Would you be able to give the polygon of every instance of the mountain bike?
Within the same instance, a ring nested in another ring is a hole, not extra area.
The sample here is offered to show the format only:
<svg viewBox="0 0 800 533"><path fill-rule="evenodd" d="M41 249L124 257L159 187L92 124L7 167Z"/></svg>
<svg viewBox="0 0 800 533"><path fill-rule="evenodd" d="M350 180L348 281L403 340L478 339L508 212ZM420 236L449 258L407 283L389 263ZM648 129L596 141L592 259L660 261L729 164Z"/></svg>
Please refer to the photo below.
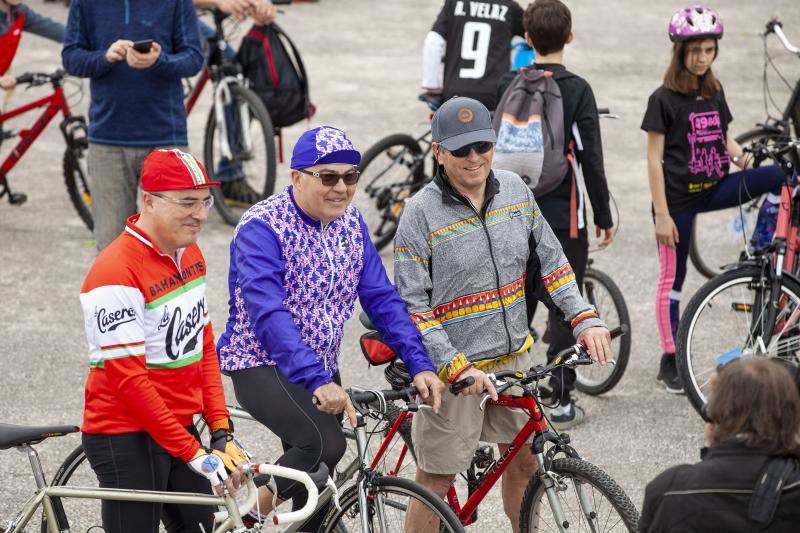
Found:
<svg viewBox="0 0 800 533"><path fill-rule="evenodd" d="M213 88L213 104L206 121L203 152L204 164L211 180L222 181L221 185L211 189L218 212L227 224L236 225L244 212L253 204L271 195L274 191L276 175L276 160L275 129L265 106L256 93L250 89L239 65L229 59L226 54L227 46L223 22L228 16L215 8L212 12L216 33L207 38L207 64L194 85L186 79L189 90L186 101L187 114L191 112L206 84L211 81Z"/></svg>
<svg viewBox="0 0 800 533"><path fill-rule="evenodd" d="M486 394L482 401L482 407L523 409L531 417L514 439L506 453L496 458L492 447L483 445L475 452L468 470L461 475L468 489L466 502L460 503L455 485L446 493L448 502L464 525L474 524L477 519L477 508L522 447L530 445L538 460L538 471L531 479L523 496L520 517L520 531L594 531L636 531L639 515L634 505L615 481L599 468L584 460L570 444L569 436L554 429L543 410L538 383L565 367L571 368L593 364L585 348L578 343L558 354L550 365L533 367L528 372L502 371L490 374L498 394L498 401L492 401ZM414 458L414 449L410 431L410 422L416 409L394 408L387 401L405 397L407 403L416 391L409 387L411 380L403 365L362 314L362 322L369 331L361 337L362 350L370 365L388 364L383 372L393 391L371 391L374 397L372 408L382 413L390 413L394 420L385 432L384 445L388 446L398 434L404 446L400 461ZM450 387L453 393L471 384L469 379ZM624 326L611 331L613 339L624 334L626 330ZM508 395L513 388L518 389L519 395ZM395 472L402 468L398 461Z"/></svg>
<svg viewBox="0 0 800 533"><path fill-rule="evenodd" d="M64 180L71 201L81 219L89 230L93 230L93 221L91 213L91 198L87 181L86 160L85 155L88 147L86 119L78 115L73 115L65 94L63 86L67 75L62 68L50 73L26 73L16 78L18 84L34 87L48 84L52 86L53 91L50 95L0 114L0 143L18 136L20 140L0 166L0 199L6 194L11 205L23 205L27 200L27 195L21 192L15 192L11 190L8 179L8 173L23 156L54 117L61 111L63 119L59 125L66 145L62 161ZM5 129L4 122L38 108L45 108L42 114L30 128L15 131Z"/></svg>
<svg viewBox="0 0 800 533"><path fill-rule="evenodd" d="M728 356L761 357L778 357L798 365L800 345L800 244L800 198L797 194L797 166L800 162L800 141L775 141L765 144L758 144L748 149L755 159L756 166L768 158L781 168L786 177L782 190L775 236L771 245L766 251L742 262L705 283L689 302L681 318L676 338L677 364L688 398L699 413L707 401L710 387L709 380L716 369L718 358Z"/></svg>
<svg viewBox="0 0 800 533"><path fill-rule="evenodd" d="M215 533L234 531L238 533L259 532L261 527L245 528L241 517L256 505L257 491L253 479L256 474L284 477L301 482L308 492L308 499L304 507L293 512L273 514L273 523L277 525L306 519L317 505L318 486L307 473L271 464L247 464L242 469L246 480L245 489L246 495L243 501L238 501L222 484L223 496L215 496L208 494L180 493L163 491L131 490L90 487L71 487L48 484L45 480L43 469L34 445L50 437L56 437L78 432L80 428L73 426L27 426L0 424L0 450L14 448L28 456L36 486L36 490L13 519L0 526L0 533L24 533L27 526L41 506L45 518L43 530L49 533L65 533L70 531L69 525L60 521L54 502L67 499L133 501L172 504L213 506L225 509L214 513Z"/></svg>
<svg viewBox="0 0 800 533"><path fill-rule="evenodd" d="M692 263L699 272L707 278L711 278L721 273L724 266L735 262L741 253L747 246L747 242L755 226L755 221L762 202L762 198L756 198L740 206L698 215L693 226L690 248L690 258ZM792 45L783 32L781 22L775 19L768 21L765 31L760 36L764 44L764 66L763 85L766 120L755 128L738 136L734 139L745 148L756 143L767 144L800 135L800 78L796 83L789 99L780 117L772 117L769 112L768 101L777 109L771 95L767 81L767 70L770 65L791 91L791 86L775 66L767 48L767 38L774 33L786 51L800 58L800 48Z"/></svg>

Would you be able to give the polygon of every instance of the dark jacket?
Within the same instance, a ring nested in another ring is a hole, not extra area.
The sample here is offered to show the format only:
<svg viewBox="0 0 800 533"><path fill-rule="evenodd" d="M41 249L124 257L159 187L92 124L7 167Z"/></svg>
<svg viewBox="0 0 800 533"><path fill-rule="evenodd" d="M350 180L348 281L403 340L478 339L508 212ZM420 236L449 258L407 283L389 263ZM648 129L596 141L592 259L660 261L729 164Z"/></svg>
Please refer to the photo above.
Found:
<svg viewBox="0 0 800 533"><path fill-rule="evenodd" d="M199 39L197 18L191 0L144 0L130 1L72 0L62 56L64 66L70 75L90 78L91 98L89 113L89 140L94 143L130 146L151 146L188 145L186 117L181 79L196 74L202 68L204 60ZM118 39L140 40L151 39L162 47L162 52L155 64L147 69L133 69L124 61L111 64L106 61L105 54L110 45Z"/></svg>
<svg viewBox="0 0 800 533"><path fill-rule="evenodd" d="M730 533L759 531L780 532L795 532L800 530L800 472L796 461L793 471L783 486L781 498L773 519L767 528L760 529L748 520L748 513L751 496L762 471L770 456L762 450L748 448L735 439L714 444L703 451L701 462L694 465L680 465L666 470L647 485L639 526L640 533L681 532L709 532L716 531Z"/></svg>
<svg viewBox="0 0 800 533"><path fill-rule="evenodd" d="M570 72L561 64L534 64L533 68L555 72L554 78L562 95L564 117L565 147L569 145L572 134L572 125L576 124L581 138L583 150L575 152L583 174L586 189L594 216L594 224L604 229L612 227L613 221L609 205L609 193L604 168L602 145L597 107L592 89L586 80ZM537 196L536 200L544 217L554 230L568 230L570 226L570 216L571 175L569 170L563 181L555 190L545 195ZM500 98L516 75L516 70L507 74L500 82L499 96Z"/></svg>

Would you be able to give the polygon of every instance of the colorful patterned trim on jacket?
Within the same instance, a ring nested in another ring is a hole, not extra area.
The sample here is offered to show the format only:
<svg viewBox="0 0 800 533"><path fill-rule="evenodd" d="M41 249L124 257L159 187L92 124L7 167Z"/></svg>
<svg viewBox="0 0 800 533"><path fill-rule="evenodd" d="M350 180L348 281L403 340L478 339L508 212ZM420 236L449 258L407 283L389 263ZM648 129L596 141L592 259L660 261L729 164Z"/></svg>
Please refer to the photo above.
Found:
<svg viewBox="0 0 800 533"><path fill-rule="evenodd" d="M502 312L504 306L507 309L525 301L524 286L525 275L519 279L514 281L502 287L499 292L495 289L456 298L455 300L439 305L430 312L426 313L416 313L411 315L412 321L416 324L420 331L424 335L447 324L458 322Z"/></svg>
<svg viewBox="0 0 800 533"><path fill-rule="evenodd" d="M429 262L426 260L418 256L413 254L408 248L402 248L400 247L395 249L394 258L395 262L408 261L415 261L420 264L428 271Z"/></svg>
<svg viewBox="0 0 800 533"><path fill-rule="evenodd" d="M572 328L575 329L579 324L588 319L593 318L599 319L599 316L596 311L590 309L583 312L576 316L570 323Z"/></svg>
<svg viewBox="0 0 800 533"><path fill-rule="evenodd" d="M433 232L430 236L429 246L434 247L448 240L464 235L473 231L481 229L482 225L479 217L475 216L465 220L457 222L451 225ZM536 212L532 212L529 202L523 202L507 206L487 212L485 219L485 225L488 226L501 223L521 216L536 217Z"/></svg>
<svg viewBox="0 0 800 533"><path fill-rule="evenodd" d="M566 289L571 284L575 284L576 280L575 275L570 264L566 263L558 268L554 271L542 277L545 288L550 296L552 297Z"/></svg>

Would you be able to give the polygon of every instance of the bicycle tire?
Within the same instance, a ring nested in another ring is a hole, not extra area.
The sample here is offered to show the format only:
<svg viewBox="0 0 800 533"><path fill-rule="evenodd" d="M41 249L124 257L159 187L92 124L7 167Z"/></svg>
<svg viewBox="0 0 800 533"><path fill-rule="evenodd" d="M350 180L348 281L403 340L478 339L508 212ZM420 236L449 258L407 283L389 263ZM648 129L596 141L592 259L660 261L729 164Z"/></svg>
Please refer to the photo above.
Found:
<svg viewBox="0 0 800 533"><path fill-rule="evenodd" d="M709 279L722 273L722 265L714 266L710 257L704 257L700 244L703 240L698 233L698 220L709 215L700 213L695 219L692 230L689 253L689 257L694 267L700 274ZM755 128L740 135L735 138L736 142L745 147L755 142L776 136L775 132L761 128ZM739 258L732 255L727 263L733 263ZM757 205L760 206L760 201L756 200Z"/></svg>
<svg viewBox="0 0 800 533"><path fill-rule="evenodd" d="M251 122L256 122L264 140L263 169L261 162L253 162L254 168L245 170L244 182L254 201L238 199L234 202L226 198L221 186L211 188L217 211L225 222L230 225L236 225L244 211L257 201L263 200L274 193L276 177L276 149L274 139L274 128L268 112L258 95L249 88L234 84L229 86L234 101L244 101L250 110ZM207 174L212 181L216 181L216 171L219 158L215 158L217 122L214 106L211 108L206 124L203 156ZM243 164L258 156L259 149L257 148L242 156Z"/></svg>
<svg viewBox="0 0 800 533"><path fill-rule="evenodd" d="M401 499L412 497L427 507L440 521L440 531L449 532L463 532L464 529L454 512L447 503L432 492L413 481L401 478L376 476L371 484L370 502L376 501L378 496L395 495L394 503L387 506L404 512L408 509ZM344 530L352 532L360 529L360 512L358 500L358 485L352 485L340 497L341 509L336 509L333 505L323 521L321 531L328 533L333 533L344 526ZM358 527L346 527L342 522L345 517L353 520ZM404 531L402 522L399 529L388 529L388 531Z"/></svg>
<svg viewBox="0 0 800 533"><path fill-rule="evenodd" d="M74 150L67 147L64 153L63 160L63 172L66 188L72 203L82 221L91 232L94 227L93 216L91 210L91 195L87 179L87 173L82 169L81 161L85 159L85 150Z"/></svg>
<svg viewBox="0 0 800 533"><path fill-rule="evenodd" d="M577 479L598 490L609 502L619 517L623 527L630 532L637 532L639 514L635 506L620 486L607 474L598 467L581 459L571 458L558 458L553 460L550 470L556 477ZM522 499L520 514L520 533L526 533L540 530L540 523L543 517L541 510L541 505L549 506L544 485L537 473L529 482ZM559 524L554 524L548 527L547 531L560 531ZM580 522L576 530L581 531L586 522ZM614 523L609 531L621 531ZM586 518L581 514L577 514L576 519ZM569 523L569 530L573 530L574 524ZM579 504L572 506L572 510L579 508ZM599 506L594 513L600 514ZM569 491L557 491L561 494ZM598 531L589 527L589 531ZM594 504L596 499L592 498Z"/></svg>
<svg viewBox="0 0 800 533"><path fill-rule="evenodd" d="M370 236L377 250L381 250L393 240L397 230L401 211L396 213L399 203L408 198L426 182L424 171L424 154L416 140L408 134L392 134L378 141L365 152L360 163L362 198L355 198L370 231ZM408 168L407 172L402 170L398 172L398 181L372 188L374 184L388 173L397 163ZM376 165L375 161L384 154L392 161L384 170L378 169L376 175L371 175ZM410 159L405 159L405 149L410 155ZM400 152L392 153L392 148L398 148Z"/></svg>
<svg viewBox="0 0 800 533"><path fill-rule="evenodd" d="M615 387L624 374L629 361L631 346L631 322L628 309L623 294L612 278L603 272L592 268L587 268L584 275L584 297L587 298L587 281L604 287L610 297L618 323L606 323L610 330L621 325L627 325L628 329L626 334L612 342L612 349L617 342L619 349L615 356L615 364L603 367L596 365L576 368L576 388L585 394L596 395L606 393ZM594 297L589 297L589 302L596 307L601 319L605 319L602 309L590 300ZM600 378L592 381L588 376L597 374Z"/></svg>
<svg viewBox="0 0 800 533"><path fill-rule="evenodd" d="M51 482L51 486L66 486L78 470L82 465L88 468L88 462L83 447L79 444L76 448L71 451L59 467ZM58 522L64 522L58 525L61 531L68 530L67 522L69 518L68 514L63 509L63 505L60 498L52 497L52 501L56 512ZM42 512L41 533L48 533L48 525L46 516ZM96 501L99 516L100 502ZM101 522L95 525L101 525Z"/></svg>
<svg viewBox="0 0 800 533"><path fill-rule="evenodd" d="M698 328L697 323L702 313L707 310L718 309L726 310L727 306L721 305L714 306L710 305L712 299L726 290L737 285L750 287L752 283L761 284L762 269L755 266L744 266L726 272L706 282L690 300L680 321L676 341L676 362L688 400L699 414L707 401L705 392L708 382L703 383L701 378L710 373L716 368L716 358L708 364L709 370L702 373L693 369L695 361L701 359L701 355L692 353L692 339ZM709 349L713 356L725 354L737 337L722 329L725 324L713 324L715 330L708 334L726 343L724 347L716 350ZM792 297L794 301L800 303L800 284L794 279L785 275L781 278L781 293ZM740 303L757 307L765 307L756 300L754 305L746 301ZM754 308L747 311L732 309L736 313L748 312L753 314ZM698 340L697 345L709 346L709 342ZM767 346L768 351L765 356L774 357L770 353L771 347ZM761 288L763 295L769 288ZM761 310L755 309L760 314L755 316L760 316ZM738 347L741 353L743 347ZM771 345L770 339L766 344ZM753 330L752 325L748 333ZM735 316L731 315L731 321ZM752 324L752 318L748 321Z"/></svg>

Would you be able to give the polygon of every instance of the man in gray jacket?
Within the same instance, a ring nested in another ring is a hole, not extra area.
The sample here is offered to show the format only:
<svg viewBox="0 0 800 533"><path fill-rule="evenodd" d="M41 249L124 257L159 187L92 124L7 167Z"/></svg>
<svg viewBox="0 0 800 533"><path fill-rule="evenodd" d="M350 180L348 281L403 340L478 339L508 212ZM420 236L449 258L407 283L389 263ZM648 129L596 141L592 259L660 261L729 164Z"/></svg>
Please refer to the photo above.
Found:
<svg viewBox="0 0 800 533"><path fill-rule="evenodd" d="M407 202L395 240L395 282L411 316L423 335L424 345L442 379L453 382L472 376L476 382L459 396L444 394L439 414L421 410L413 419L412 433L418 465L417 481L443 497L457 473L467 469L479 441L498 443L502 455L529 417L519 410L497 408L481 411L478 406L484 391L495 399L496 391L484 371L526 370L535 365L528 351L532 343L527 322L524 287L527 262L538 265L545 303L570 325L578 341L586 345L593 359L603 364L612 358L609 333L595 311L583 301L572 270L559 243L540 212L529 187L515 173L491 170L495 136L488 110L478 101L460 96L447 101L435 114L432 124L433 151L439 166L434 180ZM520 504L525 487L538 465L529 448L521 449L503 476L502 489L505 511L515 532L518 526ZM409 513L406 530L417 531L428 519L420 512Z"/></svg>

